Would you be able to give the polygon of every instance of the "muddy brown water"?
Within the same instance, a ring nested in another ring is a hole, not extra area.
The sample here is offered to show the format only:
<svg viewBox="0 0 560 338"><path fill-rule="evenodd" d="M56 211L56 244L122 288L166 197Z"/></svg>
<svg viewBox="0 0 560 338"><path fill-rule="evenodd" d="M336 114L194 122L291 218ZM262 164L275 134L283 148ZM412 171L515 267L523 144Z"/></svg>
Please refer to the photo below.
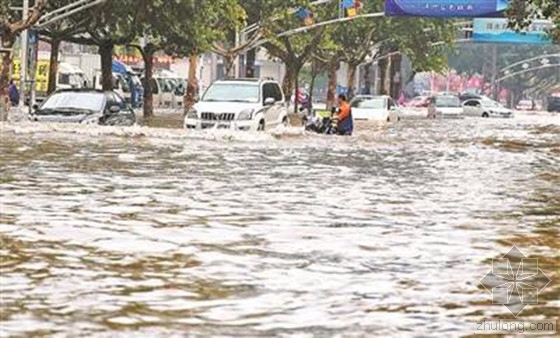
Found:
<svg viewBox="0 0 560 338"><path fill-rule="evenodd" d="M407 121L388 126L360 125L355 136L348 138L308 135L294 129L263 134L197 133L150 127L114 128L2 124L0 135L0 332L2 336L285 337L367 337L371 336L452 337L473 335L473 323L483 319L508 318L507 308L491 304L491 296L477 283L491 268L491 259L500 257L516 244L527 256L539 257L542 269L554 280L540 296L540 304L526 308L521 318L553 319L559 316L560 210L560 117L544 114L540 116L521 116L513 120ZM164 119L153 126L172 126L177 121Z"/></svg>

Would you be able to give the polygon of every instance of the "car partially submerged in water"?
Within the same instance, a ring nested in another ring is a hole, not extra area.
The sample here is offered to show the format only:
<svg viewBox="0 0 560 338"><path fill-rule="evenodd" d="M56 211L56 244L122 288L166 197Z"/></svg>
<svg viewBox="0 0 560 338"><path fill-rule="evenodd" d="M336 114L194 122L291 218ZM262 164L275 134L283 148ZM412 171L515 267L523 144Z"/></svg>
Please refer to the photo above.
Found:
<svg viewBox="0 0 560 338"><path fill-rule="evenodd" d="M459 119L464 118L464 111L459 97L455 95L449 94L439 94L431 97L430 102L428 109L428 118L433 119L439 118L448 119Z"/></svg>
<svg viewBox="0 0 560 338"><path fill-rule="evenodd" d="M188 130L221 129L240 131L265 131L281 125L289 125L287 104L280 85L272 79L228 79L216 81L207 89L201 100L194 105L187 113L184 120L184 128Z"/></svg>
<svg viewBox="0 0 560 338"><path fill-rule="evenodd" d="M29 120L33 122L90 124L129 126L135 124L136 120L134 111L128 106L120 95L111 91L104 91L88 89L70 89L68 90L61 90L52 94L39 106L35 105L33 111L29 116Z"/></svg>
<svg viewBox="0 0 560 338"><path fill-rule="evenodd" d="M401 119L400 115L401 113L399 108L395 102L391 97L384 95L379 96L367 95L358 95L351 100L350 104L352 108L352 116L355 121L363 120L367 121L390 122L395 122Z"/></svg>
<svg viewBox="0 0 560 338"><path fill-rule="evenodd" d="M489 99L472 99L464 102L463 103L464 114L467 116L489 118L513 118L514 114L512 110L504 106L500 103Z"/></svg>

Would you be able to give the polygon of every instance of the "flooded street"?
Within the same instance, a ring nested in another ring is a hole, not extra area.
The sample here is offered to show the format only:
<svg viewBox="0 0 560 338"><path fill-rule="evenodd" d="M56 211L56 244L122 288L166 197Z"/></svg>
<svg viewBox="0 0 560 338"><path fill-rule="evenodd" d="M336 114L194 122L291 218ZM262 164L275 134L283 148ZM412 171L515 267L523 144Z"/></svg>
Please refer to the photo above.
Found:
<svg viewBox="0 0 560 338"><path fill-rule="evenodd" d="M0 305L1 335L60 336L229 337L308 337L424 336L453 337L472 335L474 321L508 316L507 308L492 304L492 298L478 282L492 268L492 258L500 257L515 244L527 255L540 256L542 268L553 281L535 305L522 312L527 318L556 319L560 310L560 116L544 114L507 120L469 119L453 121L406 121L390 126L359 125L357 135L347 138L305 134L296 129L270 134L190 133L180 130L142 127L85 129L75 126L2 125L0 148Z"/></svg>

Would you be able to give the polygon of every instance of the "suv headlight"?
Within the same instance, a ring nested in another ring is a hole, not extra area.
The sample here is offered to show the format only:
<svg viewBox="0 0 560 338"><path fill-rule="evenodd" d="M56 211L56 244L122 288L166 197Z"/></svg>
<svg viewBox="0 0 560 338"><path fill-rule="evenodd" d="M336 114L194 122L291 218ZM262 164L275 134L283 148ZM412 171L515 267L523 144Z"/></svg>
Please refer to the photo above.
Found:
<svg viewBox="0 0 560 338"><path fill-rule="evenodd" d="M241 111L238 116L238 120L251 120L253 117L254 110L252 109L248 109Z"/></svg>
<svg viewBox="0 0 560 338"><path fill-rule="evenodd" d="M197 111L193 109L194 110L190 110L187 114L187 119L198 119L198 115Z"/></svg>

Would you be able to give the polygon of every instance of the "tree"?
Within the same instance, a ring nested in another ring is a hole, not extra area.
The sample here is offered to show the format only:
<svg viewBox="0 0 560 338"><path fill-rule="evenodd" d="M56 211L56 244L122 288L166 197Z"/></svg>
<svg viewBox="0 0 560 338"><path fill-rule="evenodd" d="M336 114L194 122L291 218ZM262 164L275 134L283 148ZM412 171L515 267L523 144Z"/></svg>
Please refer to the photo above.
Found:
<svg viewBox="0 0 560 338"><path fill-rule="evenodd" d="M311 58L314 52L320 45L323 41L324 34L326 30L325 27L315 28L311 30L287 36L285 32L301 27L301 22L294 12L293 7L288 7L283 0L268 0L274 8L279 8L280 12L267 21L264 31L264 35L268 40L264 45L271 56L278 59L284 63L286 71L282 85L283 90L286 96L290 97L298 87L298 77L302 68ZM323 8L315 7L317 8L311 8L316 18L325 18L328 11ZM310 8L308 2L303 2L298 5L308 8ZM297 99L295 109L297 112Z"/></svg>
<svg viewBox="0 0 560 338"><path fill-rule="evenodd" d="M176 5L181 7L176 9L170 18L172 22L176 21L177 25L163 32L165 52L172 56L189 57L189 76L184 107L186 112L193 105L198 91L198 86L196 76L196 69L199 55L212 49L217 41L223 41L226 31L234 27L238 27L243 20L245 15L237 0L201 0L194 2L190 0L179 0Z"/></svg>
<svg viewBox="0 0 560 338"><path fill-rule="evenodd" d="M519 30L527 27L534 19L549 19L554 23L554 27L549 32L550 36L556 43L560 43L560 2L557 0L511 0L507 13L510 19L510 27Z"/></svg>
<svg viewBox="0 0 560 338"><path fill-rule="evenodd" d="M20 12L16 12L11 9L11 1L4 1L0 2L0 39L1 43L0 50L0 54L2 54L2 63L0 66L0 105L3 105L6 101L6 90L9 84L10 71L12 58L11 51L17 38L21 32L35 24L41 17L45 9L46 0L36 0L28 15L27 19L23 20Z"/></svg>
<svg viewBox="0 0 560 338"><path fill-rule="evenodd" d="M347 96L350 98L354 96L356 88L356 73L359 66L365 61L368 56L373 57L378 51L379 43L388 37L380 33L385 22L385 18L359 18L348 23L336 24L331 33L331 38L336 45L340 46L339 50L341 59L348 66L347 73ZM383 11L383 3L376 0L363 1L361 12L368 13L375 13Z"/></svg>
<svg viewBox="0 0 560 338"><path fill-rule="evenodd" d="M396 74L400 66L401 56L405 55L410 59L415 73L429 71L442 72L446 70L448 65L447 60L448 53L458 32L452 21L448 20L419 18L391 18L389 21L387 35L391 36L391 40L387 45L386 54L394 53L389 60L392 67L399 67L389 71L388 83L389 81L388 93L394 97L398 97L401 85L394 85L394 79ZM414 31L414 35L409 33Z"/></svg>
<svg viewBox="0 0 560 338"><path fill-rule="evenodd" d="M66 18L50 24L48 26L44 27L39 30L40 38L51 45L51 50L49 66L48 86L47 93L48 95L56 90L56 84L58 68L58 58L60 45L64 40L69 39L75 35L82 34L86 32L87 15L79 14L72 19L70 18ZM74 0L49 0L46 6L47 13L71 4Z"/></svg>
<svg viewBox="0 0 560 338"><path fill-rule="evenodd" d="M115 45L126 45L132 42L139 34L140 27L137 23L142 21L140 19L146 16L146 11L152 1L148 0L122 0L118 1L107 1L102 4L83 12L78 13L79 15L72 16L74 22L80 23L86 20L87 24L85 28L85 33L75 35L65 40L86 45L97 46L101 58L102 84L103 90L112 90L113 86L112 63L113 53Z"/></svg>
<svg viewBox="0 0 560 338"><path fill-rule="evenodd" d="M337 30L335 26L327 27L321 44L312 52L312 63L318 65L313 69L318 72L323 69L327 74L327 95L326 99L327 105L327 109L329 110L336 105L336 91L338 80L337 73L340 68L341 62L343 55L343 46L342 46L334 41L333 36Z"/></svg>
<svg viewBox="0 0 560 338"><path fill-rule="evenodd" d="M515 103L525 95L529 95L533 97L546 93L558 83L558 72L550 68L544 68L544 69L521 73L503 80L498 84L501 88L509 90L511 94L511 102ZM472 75L475 74L482 74L488 83L492 77L492 68L487 60L492 60L492 50L479 45L468 44L462 46L448 56L450 67L456 70L460 74ZM560 47L555 45L501 45L497 47L497 62L496 66L497 72L496 76L501 77L505 76L504 68L516 64L525 60L544 55L560 54ZM541 65L544 58L526 62L532 69L534 65ZM523 69L522 64L510 69L511 73L516 73Z"/></svg>
<svg viewBox="0 0 560 338"><path fill-rule="evenodd" d="M237 24L242 18L243 13L236 1L232 0L204 0L195 2L188 0L170 1L156 0L148 2L140 18L140 32L141 38L135 43L129 44L140 51L145 65L144 72L144 117L149 118L153 116L153 90L152 86L153 72L153 58L155 53L162 50L171 55L189 57L192 68L196 68L196 62L198 58L193 55L209 50L214 42L223 38L223 31L231 25ZM196 72L189 72L188 101L192 103L196 89L192 87L196 84Z"/></svg>

